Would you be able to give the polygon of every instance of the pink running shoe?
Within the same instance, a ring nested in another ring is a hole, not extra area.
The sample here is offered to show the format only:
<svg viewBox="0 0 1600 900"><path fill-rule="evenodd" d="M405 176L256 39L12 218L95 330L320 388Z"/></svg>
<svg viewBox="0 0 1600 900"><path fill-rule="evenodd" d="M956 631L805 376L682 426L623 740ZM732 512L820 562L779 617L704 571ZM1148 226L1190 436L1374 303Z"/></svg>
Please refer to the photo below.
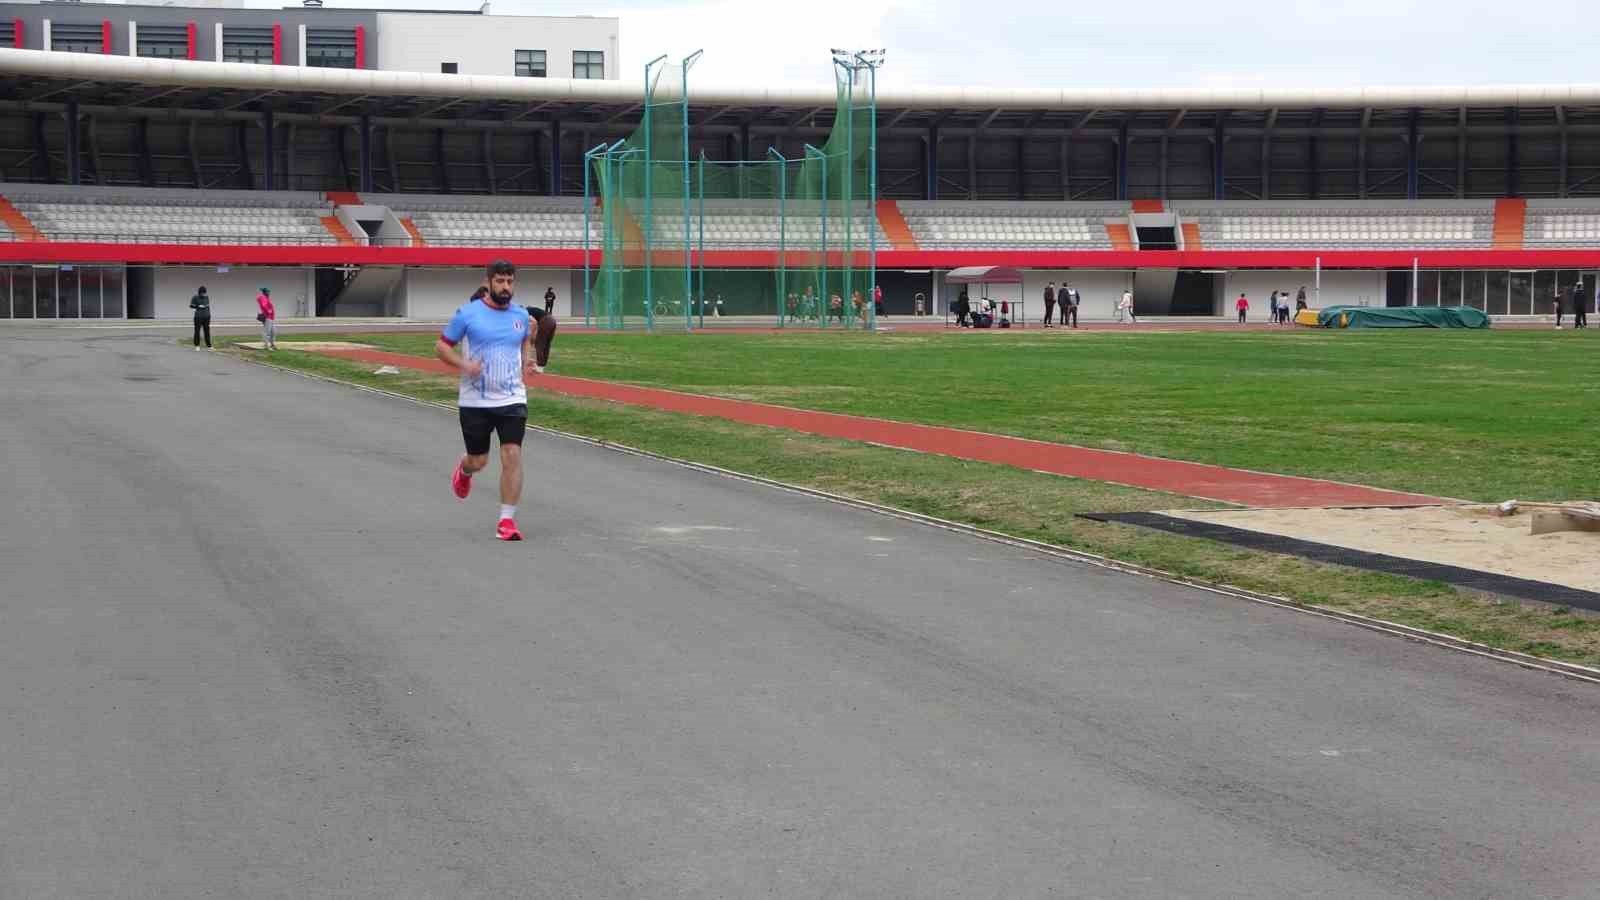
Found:
<svg viewBox="0 0 1600 900"><path fill-rule="evenodd" d="M464 471L464 459L459 461L452 475L451 482L453 491L459 499L466 499L471 492L471 477Z"/></svg>
<svg viewBox="0 0 1600 900"><path fill-rule="evenodd" d="M504 541L522 541L522 536L514 520L508 518L499 520L497 528L496 535L497 539Z"/></svg>

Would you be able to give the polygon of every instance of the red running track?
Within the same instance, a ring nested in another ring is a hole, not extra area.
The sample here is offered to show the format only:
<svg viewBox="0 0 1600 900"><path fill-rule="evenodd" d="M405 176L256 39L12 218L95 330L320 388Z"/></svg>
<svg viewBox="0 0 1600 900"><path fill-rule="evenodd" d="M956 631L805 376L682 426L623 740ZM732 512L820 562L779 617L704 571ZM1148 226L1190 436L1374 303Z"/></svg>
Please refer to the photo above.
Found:
<svg viewBox="0 0 1600 900"><path fill-rule="evenodd" d="M1441 498L1323 480L1272 474L942 427L799 409L600 381L545 374L529 379L529 385L538 390L783 429L1123 485L1254 507L1360 506L1430 505L1449 502ZM322 349L324 355L449 375L454 371L440 361L376 350Z"/></svg>

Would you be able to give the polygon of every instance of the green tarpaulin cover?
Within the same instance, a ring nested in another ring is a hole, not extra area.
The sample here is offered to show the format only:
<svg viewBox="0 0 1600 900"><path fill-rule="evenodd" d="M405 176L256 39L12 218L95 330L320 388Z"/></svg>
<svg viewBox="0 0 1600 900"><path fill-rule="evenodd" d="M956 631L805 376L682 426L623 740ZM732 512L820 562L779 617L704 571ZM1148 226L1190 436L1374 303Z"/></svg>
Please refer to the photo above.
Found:
<svg viewBox="0 0 1600 900"><path fill-rule="evenodd" d="M1378 307L1334 306L1318 311L1318 324L1323 327L1374 328L1488 328L1491 322L1485 313L1474 308L1461 306L1423 307Z"/></svg>

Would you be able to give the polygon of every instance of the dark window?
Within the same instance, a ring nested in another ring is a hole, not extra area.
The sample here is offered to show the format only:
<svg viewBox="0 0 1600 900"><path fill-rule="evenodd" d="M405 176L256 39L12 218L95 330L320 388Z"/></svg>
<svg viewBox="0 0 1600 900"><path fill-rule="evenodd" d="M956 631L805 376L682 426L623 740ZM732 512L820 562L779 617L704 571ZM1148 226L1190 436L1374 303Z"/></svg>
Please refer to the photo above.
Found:
<svg viewBox="0 0 1600 900"><path fill-rule="evenodd" d="M14 20L8 20L0 23L0 47L12 48L16 46L15 39L15 27Z"/></svg>
<svg viewBox="0 0 1600 900"><path fill-rule="evenodd" d="M84 24L52 23L51 34L51 49L55 51L98 54L103 52L103 33L101 24Z"/></svg>
<svg viewBox="0 0 1600 900"><path fill-rule="evenodd" d="M138 27L136 52L139 57L176 59L185 59L188 55L188 40L187 29L182 26L142 25Z"/></svg>
<svg viewBox="0 0 1600 900"><path fill-rule="evenodd" d="M573 51L573 67L572 78L577 79L604 79L604 51Z"/></svg>
<svg viewBox="0 0 1600 900"><path fill-rule="evenodd" d="M259 64L269 64L273 63L272 29L268 27L232 27L224 26L223 45L223 61Z"/></svg>
<svg viewBox="0 0 1600 900"><path fill-rule="evenodd" d="M452 62L442 62L440 65L440 72L444 74L458 74L458 63Z"/></svg>
<svg viewBox="0 0 1600 900"><path fill-rule="evenodd" d="M515 77L535 77L542 78L547 76L546 51L542 50L514 50Z"/></svg>
<svg viewBox="0 0 1600 900"><path fill-rule="evenodd" d="M356 44L354 28L308 28L306 34L306 57L305 64L310 67L355 69L356 65Z"/></svg>

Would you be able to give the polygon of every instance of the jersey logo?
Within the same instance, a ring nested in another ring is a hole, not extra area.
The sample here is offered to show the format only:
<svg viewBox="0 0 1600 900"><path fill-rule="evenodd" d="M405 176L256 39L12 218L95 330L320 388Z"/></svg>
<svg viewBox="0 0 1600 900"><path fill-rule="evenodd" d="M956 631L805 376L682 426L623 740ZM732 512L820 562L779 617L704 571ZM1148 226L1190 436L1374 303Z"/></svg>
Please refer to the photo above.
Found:
<svg viewBox="0 0 1600 900"><path fill-rule="evenodd" d="M524 322L519 318L513 320L513 329L518 332L524 331Z"/></svg>

